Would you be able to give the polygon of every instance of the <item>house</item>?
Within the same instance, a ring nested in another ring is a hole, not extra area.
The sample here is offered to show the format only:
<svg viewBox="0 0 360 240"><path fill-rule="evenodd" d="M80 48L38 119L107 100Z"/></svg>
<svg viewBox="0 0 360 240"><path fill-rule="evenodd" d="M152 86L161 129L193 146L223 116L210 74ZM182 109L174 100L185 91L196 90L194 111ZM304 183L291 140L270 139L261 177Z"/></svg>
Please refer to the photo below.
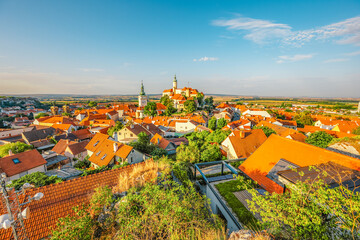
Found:
<svg viewBox="0 0 360 240"><path fill-rule="evenodd" d="M80 141L89 140L93 137L93 134L87 129L82 129L78 130L71 133L76 136Z"/></svg>
<svg viewBox="0 0 360 240"><path fill-rule="evenodd" d="M156 133L150 141L152 144L156 145L165 150L166 150L168 155L175 154L176 152L176 148L177 146L172 142L166 139L160 135Z"/></svg>
<svg viewBox="0 0 360 240"><path fill-rule="evenodd" d="M47 168L46 167L46 160L42 156L37 150L33 149L33 150L26 151L21 153L14 154L10 153L7 157L0 158L0 173L5 173L7 177L5 181L10 181L15 180L29 174L36 172L46 172Z"/></svg>
<svg viewBox="0 0 360 240"><path fill-rule="evenodd" d="M126 160L130 164L137 163L145 160L145 155L142 153L134 149L130 146L108 139L109 135L100 134L96 134L94 137L85 147L88 152L89 157L90 155L89 161L91 162L91 166L94 168L111 165L124 163Z"/></svg>
<svg viewBox="0 0 360 240"><path fill-rule="evenodd" d="M251 122L249 120L245 119L240 119L232 122L230 122L222 129L225 130L232 130L230 131L239 130L250 130L251 128Z"/></svg>
<svg viewBox="0 0 360 240"><path fill-rule="evenodd" d="M247 158L259 147L264 143L267 138L263 131L260 129L255 129L250 131L233 131L221 144L221 148L225 151L228 158L229 159Z"/></svg>
<svg viewBox="0 0 360 240"><path fill-rule="evenodd" d="M271 118L271 116L267 111L259 110L251 110L249 109L245 111L241 114L244 116L259 116L263 118L263 119L267 118Z"/></svg>
<svg viewBox="0 0 360 240"><path fill-rule="evenodd" d="M132 171L134 167L146 165L146 162L136 164L120 168L93 174L84 177L80 177L72 180L37 188L30 189L26 192L28 196L33 196L40 191L45 196L39 201L32 201L28 206L31 210L31 217L23 222L27 231L27 235L29 239L47 239L51 234L52 230L60 218L76 216L73 208L82 204L89 204L90 197L99 184L113 188L118 184L118 179L120 174ZM12 230L11 229L0 229L0 239L11 239L12 235ZM5 207L0 202L0 215L5 214Z"/></svg>
<svg viewBox="0 0 360 240"><path fill-rule="evenodd" d="M275 131L277 135L284 137L287 137L292 134L298 133L299 132L293 129L280 126L264 121L262 121L255 126L262 126L267 127Z"/></svg>
<svg viewBox="0 0 360 240"><path fill-rule="evenodd" d="M32 131L23 132L22 135L23 140L28 144L32 144L34 142L41 140L46 139L49 137L54 135L56 131L54 128L48 127L49 128L38 129L30 130Z"/></svg>
<svg viewBox="0 0 360 240"><path fill-rule="evenodd" d="M75 157L77 160L83 160L87 155L87 151L86 146L89 142L89 140L84 141L80 142L76 142L68 140L61 139L54 147L52 150L53 151L60 155L63 155L67 157L72 161L73 161Z"/></svg>
<svg viewBox="0 0 360 240"><path fill-rule="evenodd" d="M77 128L77 127L71 124L53 124L51 127L55 129L58 129L65 132L70 133L76 130Z"/></svg>
<svg viewBox="0 0 360 240"><path fill-rule="evenodd" d="M360 160L348 156L311 145L297 141L292 140L272 134L257 150L240 165L239 169L256 182L267 191L271 193L283 193L285 189L285 185L279 180L278 172L288 170L291 168L299 168L322 164L331 162L353 170L360 171Z"/></svg>
<svg viewBox="0 0 360 240"><path fill-rule="evenodd" d="M125 127L119 131L115 134L115 139L120 142L124 143L128 143L137 140L140 133L143 132L150 138L151 138L156 134L163 135L163 132L157 127L153 124L152 123L148 124L145 123L141 124L132 124L129 126Z"/></svg>
<svg viewBox="0 0 360 240"><path fill-rule="evenodd" d="M177 120L175 123L175 128L176 132L181 133L187 133L194 132L194 131L199 124L199 123L196 122L192 120Z"/></svg>

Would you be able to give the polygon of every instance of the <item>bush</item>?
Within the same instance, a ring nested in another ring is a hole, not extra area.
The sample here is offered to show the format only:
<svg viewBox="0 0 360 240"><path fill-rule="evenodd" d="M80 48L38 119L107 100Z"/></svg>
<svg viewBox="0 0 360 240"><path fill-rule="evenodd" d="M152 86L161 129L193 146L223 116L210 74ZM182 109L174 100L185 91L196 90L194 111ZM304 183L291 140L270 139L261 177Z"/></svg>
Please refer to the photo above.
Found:
<svg viewBox="0 0 360 240"><path fill-rule="evenodd" d="M311 134L310 137L306 138L305 142L315 146L322 148L326 148L333 139L333 137L329 134L323 131L319 131Z"/></svg>
<svg viewBox="0 0 360 240"><path fill-rule="evenodd" d="M19 142L15 142L17 143L12 143L6 144L2 146L0 146L0 158L3 157L7 156L9 154L9 150L11 150L14 154L23 152L27 150L33 149L33 146L25 144L26 143Z"/></svg>
<svg viewBox="0 0 360 240"><path fill-rule="evenodd" d="M88 155L84 160L76 162L74 165L75 168L80 169L86 169L90 167L91 163L88 159Z"/></svg>
<svg viewBox="0 0 360 240"><path fill-rule="evenodd" d="M17 191L18 190L22 187L24 183L28 183L32 184L36 187L40 187L45 186L50 184L62 182L62 179L56 176L52 176L50 177L45 174L46 173L40 172L36 172L24 176L11 182L13 183L8 186L14 187Z"/></svg>

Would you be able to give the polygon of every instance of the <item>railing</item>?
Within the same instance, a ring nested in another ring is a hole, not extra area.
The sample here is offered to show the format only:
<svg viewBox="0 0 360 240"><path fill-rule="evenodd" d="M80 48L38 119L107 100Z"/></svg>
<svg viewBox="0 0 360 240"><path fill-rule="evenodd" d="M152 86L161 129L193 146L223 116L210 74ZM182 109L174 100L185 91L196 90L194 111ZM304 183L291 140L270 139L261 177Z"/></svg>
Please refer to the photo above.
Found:
<svg viewBox="0 0 360 240"><path fill-rule="evenodd" d="M204 173L203 173L199 167L200 166L209 166L213 165L222 164L221 170L222 176L223 174L224 166L228 168L234 175L238 175L238 172L234 170L232 166L230 166L227 162L223 161L213 161L215 162L211 162L201 163L195 164L195 174L194 174L196 177L196 171L198 170L200 174L203 178L205 180L206 184L220 203L230 217L231 219L238 228L239 229L243 229L243 227L242 226L234 216L231 211L227 206L214 188L212 187Z"/></svg>

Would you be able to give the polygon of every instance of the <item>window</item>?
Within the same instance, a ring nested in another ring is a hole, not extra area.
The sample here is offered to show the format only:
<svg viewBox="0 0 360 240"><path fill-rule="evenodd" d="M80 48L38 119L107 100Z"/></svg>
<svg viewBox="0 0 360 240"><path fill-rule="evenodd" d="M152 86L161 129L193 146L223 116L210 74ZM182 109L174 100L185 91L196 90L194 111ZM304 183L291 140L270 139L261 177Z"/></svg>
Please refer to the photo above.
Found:
<svg viewBox="0 0 360 240"><path fill-rule="evenodd" d="M107 155L108 154L103 154L105 155L100 159L103 160Z"/></svg>
<svg viewBox="0 0 360 240"><path fill-rule="evenodd" d="M102 152L100 151L96 153L96 157L97 156Z"/></svg>
<svg viewBox="0 0 360 240"><path fill-rule="evenodd" d="M100 142L98 141L93 145L95 146Z"/></svg>
<svg viewBox="0 0 360 240"><path fill-rule="evenodd" d="M133 134L130 134L130 137L133 137Z"/></svg>
<svg viewBox="0 0 360 240"><path fill-rule="evenodd" d="M20 160L17 158L15 158L11 160L14 162L12 163L16 164L20 163Z"/></svg>

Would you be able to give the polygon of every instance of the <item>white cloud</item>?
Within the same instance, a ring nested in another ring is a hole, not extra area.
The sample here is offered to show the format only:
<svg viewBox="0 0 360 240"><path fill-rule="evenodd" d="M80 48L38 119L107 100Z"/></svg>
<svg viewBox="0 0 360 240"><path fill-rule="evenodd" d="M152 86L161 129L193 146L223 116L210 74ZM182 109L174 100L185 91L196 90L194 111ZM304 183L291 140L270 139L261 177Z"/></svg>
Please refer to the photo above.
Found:
<svg viewBox="0 0 360 240"><path fill-rule="evenodd" d="M238 17L233 19L227 20L221 19L223 20L216 20L212 21L213 26L218 26L225 27L229 30L242 30L250 32L245 35L245 38L260 44L265 42L267 40L275 38L282 38L289 35L291 32L291 27L286 24L275 23L265 20L248 18L244 17Z"/></svg>
<svg viewBox="0 0 360 240"><path fill-rule="evenodd" d="M281 23L274 23L268 20L264 20L242 17L238 17L228 20L216 20L212 21L212 25L225 27L229 30L238 30L246 32L244 38L259 44L266 43L271 40L277 40L287 44L300 46L311 40L335 39L338 44L351 44L360 46L360 17L349 18L343 21L312 29L308 29L297 31L293 31L291 26Z"/></svg>
<svg viewBox="0 0 360 240"><path fill-rule="evenodd" d="M104 70L105 69L91 68L81 68L78 70L85 72L103 72Z"/></svg>
<svg viewBox="0 0 360 240"><path fill-rule="evenodd" d="M347 58L339 58L335 59L329 59L323 62L326 63L331 63L342 62L349 61L349 59Z"/></svg>
<svg viewBox="0 0 360 240"><path fill-rule="evenodd" d="M313 58L314 54L295 54L297 55L290 56L286 55L282 56L279 56L277 61L275 62L280 63L289 62L293 62L309 59Z"/></svg>
<svg viewBox="0 0 360 240"><path fill-rule="evenodd" d="M202 62L200 61L216 61L219 59L215 57L205 57L207 56L197 59L193 59L194 62L198 61Z"/></svg>
<svg viewBox="0 0 360 240"><path fill-rule="evenodd" d="M356 52L347 53L343 55L350 56L355 56L360 55L360 51L354 51Z"/></svg>

